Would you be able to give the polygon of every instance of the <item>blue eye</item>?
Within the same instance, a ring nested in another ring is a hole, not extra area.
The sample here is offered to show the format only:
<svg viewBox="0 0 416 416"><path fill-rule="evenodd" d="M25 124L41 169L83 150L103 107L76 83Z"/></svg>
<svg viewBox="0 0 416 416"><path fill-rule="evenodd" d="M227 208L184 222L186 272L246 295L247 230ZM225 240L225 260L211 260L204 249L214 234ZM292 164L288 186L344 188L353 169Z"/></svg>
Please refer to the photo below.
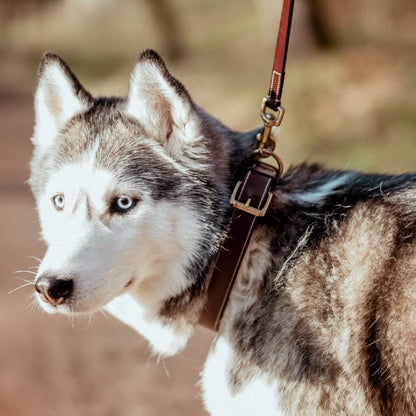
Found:
<svg viewBox="0 0 416 416"><path fill-rule="evenodd" d="M52 199L55 209L59 210L63 210L65 205L65 199L63 194L56 194Z"/></svg>
<svg viewBox="0 0 416 416"><path fill-rule="evenodd" d="M124 196L117 197L113 202L112 206L112 210L121 213L125 213L129 211L134 208L137 202L137 199L134 199L128 196L122 195Z"/></svg>

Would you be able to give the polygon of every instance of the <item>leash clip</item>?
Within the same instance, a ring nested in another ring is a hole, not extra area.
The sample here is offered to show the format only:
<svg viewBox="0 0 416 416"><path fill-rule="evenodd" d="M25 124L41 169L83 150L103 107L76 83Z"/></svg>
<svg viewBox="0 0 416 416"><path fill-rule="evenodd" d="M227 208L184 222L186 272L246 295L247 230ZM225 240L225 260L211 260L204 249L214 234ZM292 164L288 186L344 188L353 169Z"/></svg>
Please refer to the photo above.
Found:
<svg viewBox="0 0 416 416"><path fill-rule="evenodd" d="M268 157L270 154L263 156L262 153L264 149L266 149L272 152L274 151L276 140L271 134L272 128L280 126L284 116L285 112L284 106L279 106L276 113L266 111L267 105L267 98L263 98L262 102L260 115L262 120L264 124L264 128L262 132L258 134L256 138L259 142L258 153L263 157Z"/></svg>
<svg viewBox="0 0 416 416"><path fill-rule="evenodd" d="M276 113L271 112L266 110L267 106L267 98L263 98L262 102L260 115L264 124L262 132L257 134L256 139L258 140L259 144L258 148L252 153L261 158L265 158L272 157L276 161L277 165L277 169L279 173L279 179L283 169L283 164L280 158L274 151L276 144L276 139L272 136L271 132L273 127L277 127L281 125L285 112L284 107L280 106L277 109Z"/></svg>

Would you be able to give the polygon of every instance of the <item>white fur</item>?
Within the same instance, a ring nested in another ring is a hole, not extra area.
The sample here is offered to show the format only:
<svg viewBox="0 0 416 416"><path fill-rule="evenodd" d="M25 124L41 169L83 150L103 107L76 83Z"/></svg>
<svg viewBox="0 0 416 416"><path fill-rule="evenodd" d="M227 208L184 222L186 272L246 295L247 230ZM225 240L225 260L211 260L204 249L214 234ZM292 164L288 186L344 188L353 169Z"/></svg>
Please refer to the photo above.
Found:
<svg viewBox="0 0 416 416"><path fill-rule="evenodd" d="M179 332L177 328L163 323L156 319L146 310L132 293L127 293L116 298L106 305L105 309L124 323L143 335L149 342L156 353L165 356L171 356L181 351L186 345L192 333L192 326L183 326Z"/></svg>
<svg viewBox="0 0 416 416"><path fill-rule="evenodd" d="M233 350L228 343L223 337L219 337L216 342L214 347L210 353L204 367L201 384L204 392L204 401L206 409L213 416L229 416L233 415L244 416L279 416L283 414L277 406L277 399L276 386L275 382L269 382L264 375L258 375L245 385L236 393L231 392L227 380L227 369L232 364Z"/></svg>
<svg viewBox="0 0 416 416"><path fill-rule="evenodd" d="M47 147L52 144L60 128L70 119L78 113L86 110L87 105L80 100L74 91L70 80L57 62L51 62L44 70L39 82L35 97L35 110L36 118L34 134L32 140L34 144L43 147Z"/></svg>
<svg viewBox="0 0 416 416"><path fill-rule="evenodd" d="M325 198L329 196L335 192L337 187L342 185L347 182L351 175L350 173L347 173L335 178L331 181L325 183L321 185L316 188L312 189L308 192L301 193L297 192L292 193L290 197L302 203L309 204L313 204L318 203L325 200Z"/></svg>

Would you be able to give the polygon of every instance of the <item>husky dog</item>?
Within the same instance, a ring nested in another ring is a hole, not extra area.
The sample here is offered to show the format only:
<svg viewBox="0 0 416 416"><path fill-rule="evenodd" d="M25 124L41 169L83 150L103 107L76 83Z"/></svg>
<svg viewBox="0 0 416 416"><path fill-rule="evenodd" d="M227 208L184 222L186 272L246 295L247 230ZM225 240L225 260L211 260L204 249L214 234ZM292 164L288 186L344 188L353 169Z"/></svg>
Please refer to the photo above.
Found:
<svg viewBox="0 0 416 416"><path fill-rule="evenodd" d="M207 297L207 274L224 237L231 212L229 198L235 184L256 146L256 131L245 133L232 132L197 106L179 81L172 77L161 58L150 49L140 53L131 76L127 98L95 98L84 89L61 58L47 52L40 65L35 102L36 121L33 138L34 148L30 184L37 202L43 238L49 247L37 273L35 285L40 304L47 312L69 314L89 313L103 308L144 336L158 355L172 355L182 350L191 336ZM351 171L325 170L315 165L302 165L289 169L273 189L274 196L267 215L258 221L231 294L217 336L206 362L202 379L205 407L213 416L248 415L416 415L416 173L397 176L362 174Z"/></svg>

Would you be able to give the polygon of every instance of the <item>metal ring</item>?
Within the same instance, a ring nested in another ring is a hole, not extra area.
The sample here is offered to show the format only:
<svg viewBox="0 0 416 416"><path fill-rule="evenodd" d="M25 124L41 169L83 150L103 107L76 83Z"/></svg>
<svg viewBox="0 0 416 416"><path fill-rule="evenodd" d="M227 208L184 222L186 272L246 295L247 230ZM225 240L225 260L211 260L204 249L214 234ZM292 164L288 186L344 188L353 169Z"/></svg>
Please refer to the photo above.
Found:
<svg viewBox="0 0 416 416"><path fill-rule="evenodd" d="M277 162L278 168L276 169L278 172L278 176L277 180L279 180L282 174L283 170L283 163L279 156L275 153L274 152L267 149L263 149L257 148L259 149L254 150L253 155L258 155L263 158L272 157Z"/></svg>

